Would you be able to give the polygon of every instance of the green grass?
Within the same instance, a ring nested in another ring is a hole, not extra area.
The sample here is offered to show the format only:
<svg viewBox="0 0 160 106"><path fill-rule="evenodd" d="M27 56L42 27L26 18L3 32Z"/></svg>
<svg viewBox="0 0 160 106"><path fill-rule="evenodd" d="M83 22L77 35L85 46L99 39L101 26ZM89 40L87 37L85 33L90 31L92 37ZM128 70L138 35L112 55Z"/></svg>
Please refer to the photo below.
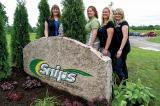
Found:
<svg viewBox="0 0 160 106"><path fill-rule="evenodd" d="M9 54L8 57L8 63L10 67L12 66L11 61L12 60L11 57L11 34L6 34L7 45L8 53ZM30 33L30 40L33 41L36 39L36 33ZM12 73L7 73L5 74L4 72L0 72L0 79L3 78L4 78L4 76L8 75L6 76L8 76Z"/></svg>
<svg viewBox="0 0 160 106"><path fill-rule="evenodd" d="M30 33L30 40L32 41L36 40L36 33Z"/></svg>
<svg viewBox="0 0 160 106"><path fill-rule="evenodd" d="M158 37L150 38L149 41L151 42L160 43L160 36L156 36Z"/></svg>
<svg viewBox="0 0 160 106"><path fill-rule="evenodd" d="M11 34L7 34L6 36L7 42L7 47L9 55L8 60L10 67L11 65L11 46L10 48L11 42ZM30 40L32 41L36 40L36 33L30 33Z"/></svg>
<svg viewBox="0 0 160 106"><path fill-rule="evenodd" d="M8 61L8 62L11 67L11 46L10 48L11 42L11 35L9 34L6 35L7 44L8 54L9 52Z"/></svg>
<svg viewBox="0 0 160 106"><path fill-rule="evenodd" d="M129 74L129 81L136 82L138 78L141 79L143 85L147 86L153 89L151 91L156 97L156 99L155 106L160 106L160 92L159 94L160 88L160 53L158 52L150 51L134 48L132 48L132 50L130 54L128 56L128 61L127 59Z"/></svg>

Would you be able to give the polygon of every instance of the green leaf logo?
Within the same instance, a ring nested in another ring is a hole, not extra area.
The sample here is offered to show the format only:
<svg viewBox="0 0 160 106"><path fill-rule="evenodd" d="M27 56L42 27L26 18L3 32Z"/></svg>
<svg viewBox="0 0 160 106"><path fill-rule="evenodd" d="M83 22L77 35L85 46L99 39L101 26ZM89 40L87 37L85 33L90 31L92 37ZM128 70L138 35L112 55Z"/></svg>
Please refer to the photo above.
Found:
<svg viewBox="0 0 160 106"><path fill-rule="evenodd" d="M37 76L42 76L40 72L39 72L40 70L40 66L45 63L46 63L44 60L40 59L36 59L32 60L29 66L30 69L32 73L33 73ZM63 69L62 71L69 73L72 73L81 75L87 77L92 77L92 75L83 71L76 69Z"/></svg>
<svg viewBox="0 0 160 106"><path fill-rule="evenodd" d="M32 72L37 76L41 76L40 72L39 74L40 69L40 65L46 62L40 59L35 59L33 60L32 60L29 66L29 67L31 71Z"/></svg>
<svg viewBox="0 0 160 106"><path fill-rule="evenodd" d="M87 77L91 76L92 76L92 75L83 71L75 69L64 69L64 72L72 73L77 74L79 74L83 76L89 76Z"/></svg>

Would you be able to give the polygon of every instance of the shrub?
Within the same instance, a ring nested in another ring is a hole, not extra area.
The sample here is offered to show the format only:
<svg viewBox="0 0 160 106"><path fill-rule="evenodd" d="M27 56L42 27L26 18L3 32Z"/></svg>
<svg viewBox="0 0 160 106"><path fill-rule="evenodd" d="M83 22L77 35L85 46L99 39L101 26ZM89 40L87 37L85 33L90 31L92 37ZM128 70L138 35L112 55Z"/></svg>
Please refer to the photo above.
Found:
<svg viewBox="0 0 160 106"><path fill-rule="evenodd" d="M84 14L84 9L83 0L63 0L62 3L64 7L62 11L62 22L64 34L64 36L71 37L73 39L75 39L84 43L85 43L86 39L85 34L86 36L85 27L86 22Z"/></svg>
<svg viewBox="0 0 160 106"><path fill-rule="evenodd" d="M47 89L45 98L41 99L37 99L34 101L33 102L32 104L31 102L31 106L60 106L60 105L57 98L53 96L54 97L49 97L48 91Z"/></svg>
<svg viewBox="0 0 160 106"><path fill-rule="evenodd" d="M5 29L7 24L6 25L7 21L7 18L6 13L4 9L5 8L3 4L0 3L0 80L2 80L2 79L7 77L8 75L9 74L10 74L8 62L8 57L7 44L6 37L6 33Z"/></svg>
<svg viewBox="0 0 160 106"><path fill-rule="evenodd" d="M40 14L38 19L37 28L37 36L38 34L37 38L41 38L40 37L44 36L44 23L47 18L49 18L50 13L49 6L47 2L47 0L41 0L38 6L39 12Z"/></svg>
<svg viewBox="0 0 160 106"><path fill-rule="evenodd" d="M12 65L22 70L23 70L23 49L30 41L29 36L29 32L28 28L29 28L28 18L28 14L25 6L25 2L23 1L16 0L18 1L17 6L15 11L14 16L13 31L11 35L12 35L11 38L12 60Z"/></svg>
<svg viewBox="0 0 160 106"><path fill-rule="evenodd" d="M155 97L150 91L150 88L146 87L143 85L142 85L140 80L138 79L137 83L127 82L126 81L126 86L125 86L121 84L119 86L115 85L114 86L114 97L112 102L112 106L136 106L134 105L138 106L142 105L147 106L149 106L150 102L151 104Z"/></svg>

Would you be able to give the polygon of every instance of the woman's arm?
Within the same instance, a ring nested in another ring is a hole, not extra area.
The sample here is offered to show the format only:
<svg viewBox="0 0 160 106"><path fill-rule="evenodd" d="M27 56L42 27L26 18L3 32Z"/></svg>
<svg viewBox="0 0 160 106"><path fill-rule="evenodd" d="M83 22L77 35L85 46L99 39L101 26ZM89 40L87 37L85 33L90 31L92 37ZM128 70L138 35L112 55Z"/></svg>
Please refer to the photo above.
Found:
<svg viewBox="0 0 160 106"><path fill-rule="evenodd" d="M48 24L45 20L45 28L44 33L45 37L48 37Z"/></svg>
<svg viewBox="0 0 160 106"><path fill-rule="evenodd" d="M103 49L103 54L106 55L108 54L108 50L111 43L114 31L114 28L108 28L107 31L108 38L107 38L104 50Z"/></svg>
<svg viewBox="0 0 160 106"><path fill-rule="evenodd" d="M97 34L97 30L99 29L94 28L96 29L92 29L91 34L92 34L91 41L89 45L90 46L94 47L93 46L93 45L96 40Z"/></svg>
<svg viewBox="0 0 160 106"><path fill-rule="evenodd" d="M123 49L128 39L128 27L129 26L126 25L122 26L122 30L123 38L119 49L117 53L117 58L119 58L121 56L122 52Z"/></svg>

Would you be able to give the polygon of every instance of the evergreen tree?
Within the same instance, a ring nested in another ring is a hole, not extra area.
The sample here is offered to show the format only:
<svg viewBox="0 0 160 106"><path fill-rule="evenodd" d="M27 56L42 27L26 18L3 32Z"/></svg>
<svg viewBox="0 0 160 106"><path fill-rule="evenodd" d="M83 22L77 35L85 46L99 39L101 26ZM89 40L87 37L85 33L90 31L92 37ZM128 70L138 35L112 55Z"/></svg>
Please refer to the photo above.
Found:
<svg viewBox="0 0 160 106"><path fill-rule="evenodd" d="M6 30L8 34L11 34L12 33L12 29L13 27L9 25L8 24Z"/></svg>
<svg viewBox="0 0 160 106"><path fill-rule="evenodd" d="M86 36L85 27L86 22L84 14L84 9L83 0L63 0L62 3L64 7L62 11L62 23L64 32L64 36L70 37L74 39L78 40L84 43L85 43L86 39L85 34Z"/></svg>
<svg viewBox="0 0 160 106"><path fill-rule="evenodd" d="M15 9L14 17L13 30L11 38L13 39L11 39L12 53L12 62L13 66L15 66L20 69L23 69L23 49L30 41L29 36L29 32L28 27L29 29L28 16L27 11L25 5L25 1L19 0L17 0L18 3L17 4L16 11Z"/></svg>
<svg viewBox="0 0 160 106"><path fill-rule="evenodd" d="M39 16L37 27L37 36L38 34L37 38L39 38L43 36L44 36L44 24L46 19L49 18L50 12L49 6L47 2L49 0L41 0L38 7L40 15Z"/></svg>
<svg viewBox="0 0 160 106"><path fill-rule="evenodd" d="M6 37L5 28L7 24L7 19L6 12L4 10L5 7L4 6L1 2L0 4L0 15L1 13L0 18L0 75L1 75L0 79L3 78L5 78L9 72L9 68L7 58L8 60L8 55L7 46Z"/></svg>

